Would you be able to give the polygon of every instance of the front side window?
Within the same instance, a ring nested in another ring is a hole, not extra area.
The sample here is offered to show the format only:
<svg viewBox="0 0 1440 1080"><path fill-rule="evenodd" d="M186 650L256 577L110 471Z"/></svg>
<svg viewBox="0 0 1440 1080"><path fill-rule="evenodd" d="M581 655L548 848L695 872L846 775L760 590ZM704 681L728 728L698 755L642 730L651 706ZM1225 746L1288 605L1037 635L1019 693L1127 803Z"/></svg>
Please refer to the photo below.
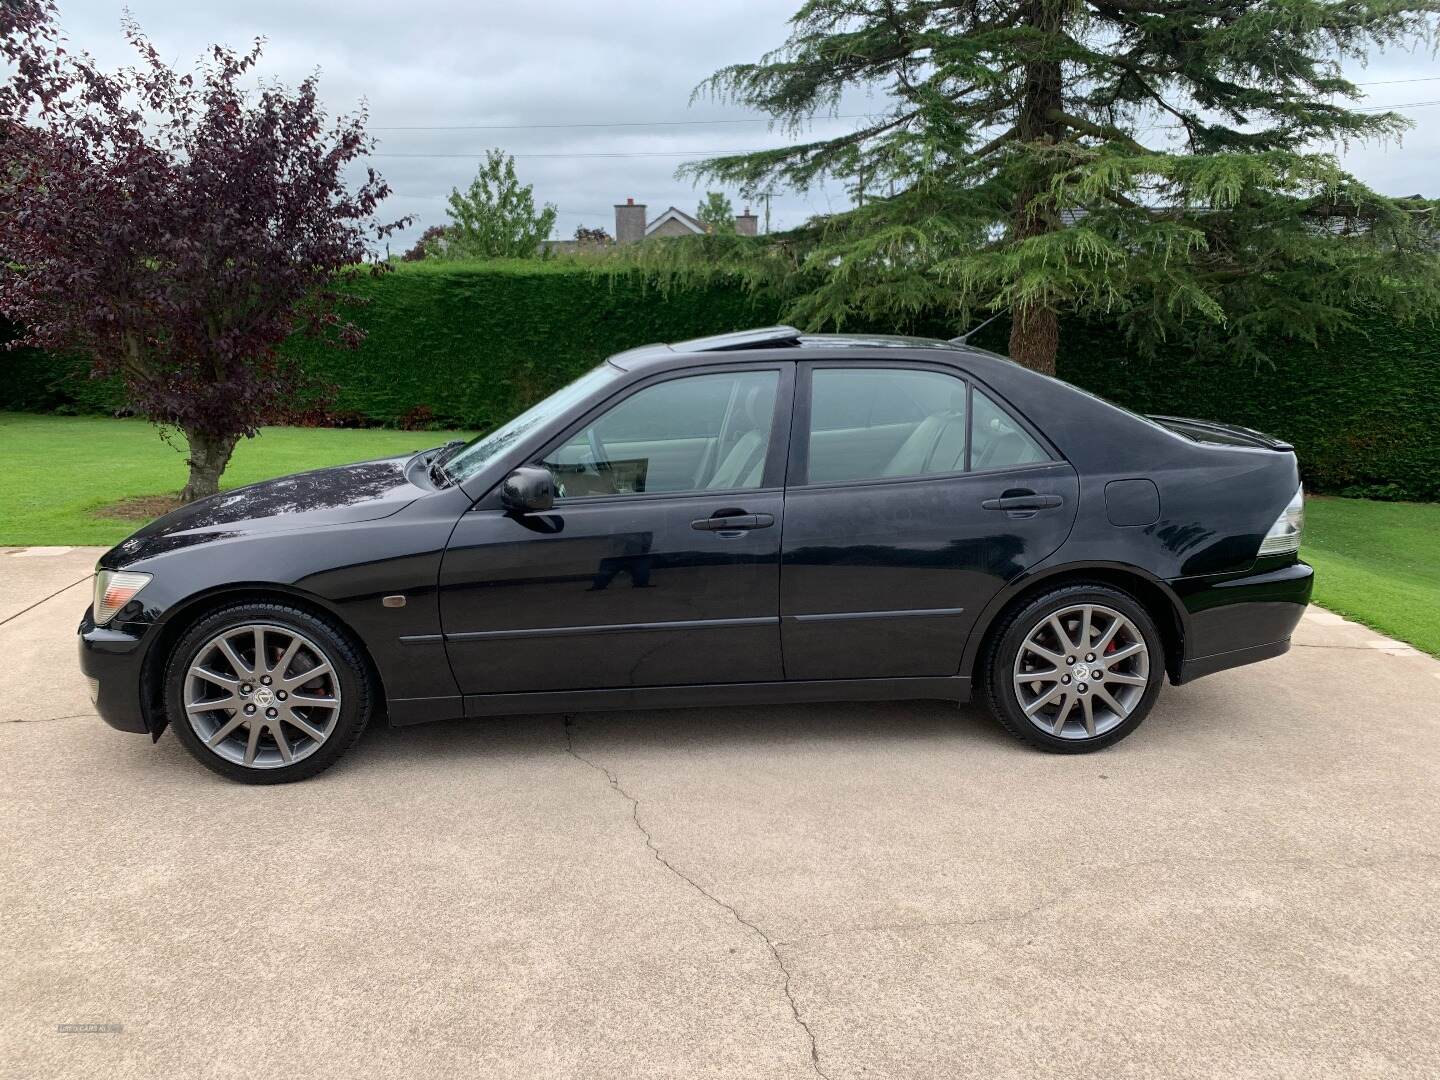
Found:
<svg viewBox="0 0 1440 1080"><path fill-rule="evenodd" d="M771 370L694 375L654 384L630 395L547 454L542 463L555 474L558 494L566 498L645 493L670 493L754 489L761 485L772 432L780 373Z"/></svg>
<svg viewBox="0 0 1440 1080"><path fill-rule="evenodd" d="M811 417L808 454L808 482L816 483L910 477L964 471L967 433L966 385L963 380L941 372L903 369L817 368L812 375Z"/></svg>

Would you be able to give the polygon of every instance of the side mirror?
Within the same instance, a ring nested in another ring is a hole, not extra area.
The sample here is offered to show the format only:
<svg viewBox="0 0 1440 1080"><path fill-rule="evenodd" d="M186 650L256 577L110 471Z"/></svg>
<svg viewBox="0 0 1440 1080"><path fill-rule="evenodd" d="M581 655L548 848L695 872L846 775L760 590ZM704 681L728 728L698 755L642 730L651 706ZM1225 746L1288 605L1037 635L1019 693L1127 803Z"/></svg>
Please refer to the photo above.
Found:
<svg viewBox="0 0 1440 1080"><path fill-rule="evenodd" d="M537 466L523 466L513 471L504 481L501 488L501 503L508 510L523 513L536 513L548 511L553 507L555 480L549 469Z"/></svg>

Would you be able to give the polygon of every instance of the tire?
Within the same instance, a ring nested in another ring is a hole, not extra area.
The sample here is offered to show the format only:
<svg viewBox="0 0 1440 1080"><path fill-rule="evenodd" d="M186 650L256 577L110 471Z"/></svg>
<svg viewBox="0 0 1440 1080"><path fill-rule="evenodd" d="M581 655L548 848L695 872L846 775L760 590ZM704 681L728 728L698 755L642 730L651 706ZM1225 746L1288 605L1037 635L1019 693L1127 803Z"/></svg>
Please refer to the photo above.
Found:
<svg viewBox="0 0 1440 1080"><path fill-rule="evenodd" d="M330 766L358 740L370 716L375 695L368 669L355 643L341 627L301 609L273 602L238 602L221 607L201 618L177 643L166 665L164 695L170 726L187 750L202 764L229 779L252 784L286 783L313 777ZM264 663L255 664L258 650L264 649Z"/></svg>
<svg viewBox="0 0 1440 1080"><path fill-rule="evenodd" d="M1005 616L982 657L979 700L1009 733L1036 748L1055 753L1084 753L1102 749L1128 736L1140 725L1153 706L1165 677L1163 644L1152 616L1134 597L1114 587L1093 582L1065 585L1033 598ZM1086 632L1093 650L1080 647ZM1023 679L1031 672L1038 678Z"/></svg>

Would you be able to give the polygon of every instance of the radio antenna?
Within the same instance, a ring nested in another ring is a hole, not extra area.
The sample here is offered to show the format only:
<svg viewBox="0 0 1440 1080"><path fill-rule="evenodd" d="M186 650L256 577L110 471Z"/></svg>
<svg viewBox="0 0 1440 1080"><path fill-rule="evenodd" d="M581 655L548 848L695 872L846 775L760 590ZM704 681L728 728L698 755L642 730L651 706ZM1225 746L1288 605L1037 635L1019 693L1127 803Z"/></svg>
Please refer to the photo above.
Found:
<svg viewBox="0 0 1440 1080"><path fill-rule="evenodd" d="M1002 311L993 315L956 338L949 339L949 344L960 345L967 345L969 338L992 322L1001 317L1006 312Z"/></svg>

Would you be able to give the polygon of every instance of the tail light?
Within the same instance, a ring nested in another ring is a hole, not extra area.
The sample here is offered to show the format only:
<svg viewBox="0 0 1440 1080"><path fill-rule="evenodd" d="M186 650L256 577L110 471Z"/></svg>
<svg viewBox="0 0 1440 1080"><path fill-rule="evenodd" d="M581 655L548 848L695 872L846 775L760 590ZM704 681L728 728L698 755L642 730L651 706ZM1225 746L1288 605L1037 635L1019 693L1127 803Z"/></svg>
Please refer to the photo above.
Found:
<svg viewBox="0 0 1440 1080"><path fill-rule="evenodd" d="M100 569L95 574L93 611L95 624L102 627L107 624L154 576L146 573L106 570Z"/></svg>
<svg viewBox="0 0 1440 1080"><path fill-rule="evenodd" d="M1262 556L1298 552L1304 520L1303 487L1298 487L1296 493L1267 533L1260 546L1258 554Z"/></svg>

